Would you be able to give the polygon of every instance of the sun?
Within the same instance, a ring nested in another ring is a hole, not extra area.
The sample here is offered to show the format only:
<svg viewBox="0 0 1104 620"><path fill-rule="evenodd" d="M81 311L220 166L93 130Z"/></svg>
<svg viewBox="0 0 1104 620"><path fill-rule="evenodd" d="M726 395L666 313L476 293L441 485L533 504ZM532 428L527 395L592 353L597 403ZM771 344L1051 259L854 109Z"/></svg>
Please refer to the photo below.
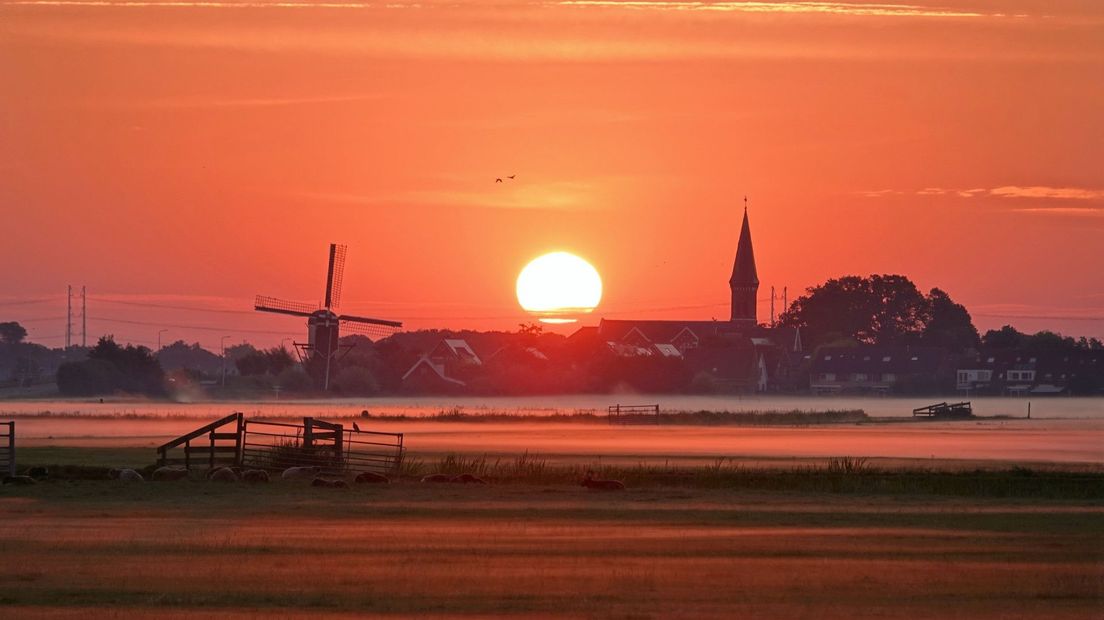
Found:
<svg viewBox="0 0 1104 620"><path fill-rule="evenodd" d="M602 282L597 270L584 259L570 253L561 251L546 254L534 259L524 267L517 278L516 291L519 303L523 309L537 316L540 321L548 323L568 323L577 321L578 315L591 312L599 304L602 294Z"/></svg>

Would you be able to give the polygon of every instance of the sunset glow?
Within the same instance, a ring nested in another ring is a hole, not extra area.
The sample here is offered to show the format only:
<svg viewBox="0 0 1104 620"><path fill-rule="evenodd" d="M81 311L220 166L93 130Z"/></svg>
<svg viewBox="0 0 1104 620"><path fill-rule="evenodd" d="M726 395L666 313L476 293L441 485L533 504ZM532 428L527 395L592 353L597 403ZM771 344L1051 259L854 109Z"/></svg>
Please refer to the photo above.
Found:
<svg viewBox="0 0 1104 620"><path fill-rule="evenodd" d="M538 317L544 323L568 323L577 321L578 315L589 313L599 304L602 294L602 282L597 270L584 259L566 252L553 252L534 259L519 274L516 284L517 299L522 308Z"/></svg>

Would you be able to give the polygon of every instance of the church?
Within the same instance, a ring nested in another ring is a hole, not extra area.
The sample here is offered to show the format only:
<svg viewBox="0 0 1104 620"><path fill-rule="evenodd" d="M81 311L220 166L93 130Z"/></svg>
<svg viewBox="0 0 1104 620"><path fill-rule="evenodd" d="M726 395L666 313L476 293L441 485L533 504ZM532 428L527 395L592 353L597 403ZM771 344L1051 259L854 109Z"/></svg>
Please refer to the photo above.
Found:
<svg viewBox="0 0 1104 620"><path fill-rule="evenodd" d="M765 392L784 388L790 371L804 357L799 329L760 325L757 315L758 278L748 214L746 205L729 283L731 304L729 320L620 320L602 319L597 327L582 328L574 337L594 337L613 354L624 357L657 356L682 359L695 374L696 386L722 392Z"/></svg>

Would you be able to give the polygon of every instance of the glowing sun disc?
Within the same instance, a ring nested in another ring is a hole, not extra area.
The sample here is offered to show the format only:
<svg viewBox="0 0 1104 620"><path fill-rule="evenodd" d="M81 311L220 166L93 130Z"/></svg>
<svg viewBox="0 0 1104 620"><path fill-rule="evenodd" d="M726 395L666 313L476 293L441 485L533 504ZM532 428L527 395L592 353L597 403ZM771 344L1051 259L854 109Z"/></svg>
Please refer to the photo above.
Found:
<svg viewBox="0 0 1104 620"><path fill-rule="evenodd" d="M536 258L524 267L518 277L516 285L517 298L522 308L538 316L541 321L552 323L574 322L576 315L590 312L600 303L602 292L602 282L597 270L585 260L573 254L565 252L553 252Z"/></svg>

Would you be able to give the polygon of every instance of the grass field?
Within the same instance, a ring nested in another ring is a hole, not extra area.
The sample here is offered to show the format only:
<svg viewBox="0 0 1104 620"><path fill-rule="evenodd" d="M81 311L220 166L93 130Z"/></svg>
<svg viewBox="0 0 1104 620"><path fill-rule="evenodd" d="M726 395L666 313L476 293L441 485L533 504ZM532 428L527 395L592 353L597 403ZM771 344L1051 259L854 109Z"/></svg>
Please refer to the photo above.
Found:
<svg viewBox="0 0 1104 620"><path fill-rule="evenodd" d="M1104 610L1104 502L1098 499L992 498L905 494L788 492L651 485L617 493L594 493L570 484L427 485L409 481L374 488L322 489L282 481L265 486L222 485L197 481L137 484L82 480L0 488L0 614L4 617L349 617L373 614L395 617L470 617L477 616L641 618L704 617L928 618L1098 618Z"/></svg>

